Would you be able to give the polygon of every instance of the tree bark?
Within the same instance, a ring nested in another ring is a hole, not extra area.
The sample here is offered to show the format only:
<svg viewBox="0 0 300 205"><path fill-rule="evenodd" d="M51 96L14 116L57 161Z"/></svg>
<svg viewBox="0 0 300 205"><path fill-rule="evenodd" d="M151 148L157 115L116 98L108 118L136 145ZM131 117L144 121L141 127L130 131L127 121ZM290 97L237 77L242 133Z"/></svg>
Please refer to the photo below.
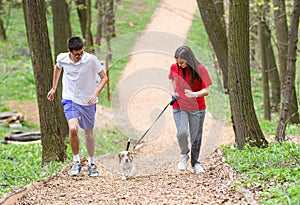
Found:
<svg viewBox="0 0 300 205"><path fill-rule="evenodd" d="M285 141L285 132L287 123L289 120L289 115L288 114L291 101L292 96L293 98L293 93L295 90L295 80L296 66L297 54L298 32L299 23L300 9L300 0L294 0L293 11L291 17L291 22L289 38L288 45L288 63L286 79L286 86L284 92L282 107L280 114L278 125L277 124L276 139L277 141L281 142Z"/></svg>
<svg viewBox="0 0 300 205"><path fill-rule="evenodd" d="M260 128L254 108L251 90L250 70L249 53L249 0L231 0L229 8L229 35L228 33L229 41L229 67L228 71L229 77L229 94L231 110L234 122L236 134L236 141L239 149L242 149L247 142L251 146L266 147L268 144Z"/></svg>
<svg viewBox="0 0 300 205"><path fill-rule="evenodd" d="M266 52L267 58L266 56L267 61L268 73L269 78L271 87L271 111L276 113L279 112L280 107L281 95L280 83L280 79L274 53L273 47L271 43L271 32L269 28L267 28L268 32L266 34Z"/></svg>
<svg viewBox="0 0 300 205"><path fill-rule="evenodd" d="M215 4L216 11L222 23L222 25L225 29L225 31L227 30L226 27L225 13L224 6L224 0L214 0L214 4Z"/></svg>
<svg viewBox="0 0 300 205"><path fill-rule="evenodd" d="M98 13L97 26L97 30L95 42L97 45L101 46L102 33L104 17L103 2L102 0L97 0L96 2L96 6Z"/></svg>
<svg viewBox="0 0 300 205"><path fill-rule="evenodd" d="M92 17L91 12L91 0L86 0L86 24L85 28L86 32L85 32L86 34L89 33L91 34L91 15ZM85 49L89 52L93 52L93 39L92 35L86 35L85 38L86 38Z"/></svg>
<svg viewBox="0 0 300 205"><path fill-rule="evenodd" d="M105 14L104 29L105 38L107 47L107 53L109 60L112 60L112 50L111 46L112 30L110 16L111 16L110 11L111 13L110 5L110 1L112 0L105 0L104 7Z"/></svg>
<svg viewBox="0 0 300 205"><path fill-rule="evenodd" d="M263 20L261 20L258 25L258 29L259 41L261 66L262 80L263 101L264 115L264 119L270 121L271 119L270 97L269 86L268 70L267 66L266 51L266 40L265 35L266 31L265 26L266 28L265 21ZM260 19L264 19L263 17Z"/></svg>
<svg viewBox="0 0 300 205"><path fill-rule="evenodd" d="M280 74L281 90L283 90L285 82L286 71L287 63L287 55L288 35L288 30L286 13L285 4L285 0L273 0L274 10L273 9L274 14L274 18L276 34L277 42L278 53L279 65Z"/></svg>
<svg viewBox="0 0 300 205"><path fill-rule="evenodd" d="M285 4L285 0L273 0L274 10L274 19L276 32L277 42L278 51L279 63L280 77L281 85L281 89L282 93L284 92L286 84L286 77L288 48L288 26L287 21ZM288 121L293 124L297 124L300 123L299 114L297 114L298 110L298 105L297 100L296 91L293 87L294 91L290 93L292 94L291 100L289 104L289 112L288 110L290 120Z"/></svg>
<svg viewBox="0 0 300 205"><path fill-rule="evenodd" d="M87 45L92 47L93 43L93 39L92 35L91 30L87 30L87 23L88 19L87 18L88 14L87 14L88 12L86 0L77 0L75 1L77 8L77 12L79 17L82 34L86 42L84 43ZM89 40L89 42L86 41ZM86 35L88 34L89 36Z"/></svg>
<svg viewBox="0 0 300 205"><path fill-rule="evenodd" d="M3 21L1 17L1 16L4 11L3 12L2 0L0 0L0 40L5 41L7 40L5 27L4 26Z"/></svg>
<svg viewBox="0 0 300 205"><path fill-rule="evenodd" d="M71 38L71 26L69 17L69 13L68 6L65 0L52 0L51 4L52 8L53 20L54 50L55 56L54 54L55 58L59 53L68 51L67 50L67 41L70 36ZM57 116L56 117L56 118L60 119L61 130L62 138L66 139L65 138L68 134L68 124L64 114L63 106L59 106L59 112L52 113ZM58 101L55 103L60 103L62 99L62 78L60 78L57 88L55 101Z"/></svg>
<svg viewBox="0 0 300 205"><path fill-rule="evenodd" d="M201 16L207 33L219 63L219 65L222 71L223 75L223 85L226 92L227 92L228 88L228 55L227 40L226 31L225 27L224 27L221 19L217 13L213 0L197 0L198 5Z"/></svg>
<svg viewBox="0 0 300 205"><path fill-rule="evenodd" d="M45 4L44 0L22 0L28 41L33 69L34 73L40 121L42 143L42 163L44 164L51 161L56 160L64 161L67 157L66 153L66 149L63 138L61 137L59 119L53 114L58 110L60 105L57 103L52 103L47 100L47 94L52 85L52 78L48 77L53 75L53 64L47 26L45 11Z"/></svg>

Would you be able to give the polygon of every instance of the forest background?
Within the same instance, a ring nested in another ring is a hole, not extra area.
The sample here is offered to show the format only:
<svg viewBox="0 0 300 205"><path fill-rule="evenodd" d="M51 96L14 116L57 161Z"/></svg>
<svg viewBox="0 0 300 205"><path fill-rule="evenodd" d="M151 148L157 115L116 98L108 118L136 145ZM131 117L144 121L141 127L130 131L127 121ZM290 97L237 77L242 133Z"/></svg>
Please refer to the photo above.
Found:
<svg viewBox="0 0 300 205"><path fill-rule="evenodd" d="M22 2L18 1L1 1L1 17L6 33L6 37L1 40L1 54L1 84L0 93L1 111L7 111L8 107L5 106L5 102L14 100L24 104L27 101L37 101L37 95L33 68L30 57L31 57L27 39L25 34L26 32L25 24L22 12ZM244 183L248 183L256 188L270 190L269 185L275 182L281 184L280 188L275 193L279 196L277 200L282 200L286 199L294 201L299 197L299 176L296 171L299 170L299 146L292 144L277 145L269 145L271 152L279 153L281 158L268 153L268 149L264 149L268 158L268 165L274 165L274 169L270 169L267 174L263 174L263 178L259 178L259 181L267 181L264 186L260 183L241 180ZM14 188L15 184L25 184L44 176L51 174L56 168L60 169L60 165L50 162L47 169L42 170L43 174L36 174L34 177L30 176L22 176L22 171L14 166L16 162L23 161L28 162L23 167L40 169L42 151L40 145L33 145L25 146L22 152L23 146L7 145L1 145L1 158L6 164L2 175L1 186L6 190L10 190ZM252 96L260 127L262 129L264 136L274 136L276 132L279 115L279 109L275 107L272 113L270 112L271 119L266 119L265 102L266 97L262 91L263 74L261 66L259 47L257 32L251 33L252 52L251 59L251 82ZM132 1L122 1L115 5L116 33L110 37L136 32L138 34L149 20L159 1L145 1L137 3L132 7ZM211 45L206 34L205 27L201 22L201 18L198 14L194 21L192 32L188 35L191 40L198 43L206 52L210 59L199 59L205 63L217 62ZM110 61L110 72L111 92L113 95L114 87L117 82L118 78L128 59L122 59L117 62ZM74 1L71 8L72 35L76 35L85 36L82 32ZM46 3L47 19L49 38L51 45L54 43L53 21L50 1ZM287 124L286 139L299 135L299 127L297 123ZM257 152L264 153L262 150L246 146L244 150L246 155L240 155L253 161L257 156ZM22 153L32 153L39 162L33 166L30 162L35 160L21 160ZM125 45L118 44L115 49L112 44L112 51L116 49L124 49L123 53L133 45L135 35L132 35L132 39ZM224 109L224 101L219 107L216 103L215 107L223 108L216 113L221 113L223 109L226 111L226 118L230 119L231 115L229 105L229 99L224 97L227 101L227 109ZM110 136L111 144L115 144L115 142L125 140L124 138L116 139L119 135L107 129ZM25 130L39 129L39 126L25 120L23 128ZM253 166L252 162L247 162L246 168L239 164L241 173L247 171L252 172L251 166ZM292 1L286 1L287 18L292 13ZM220 68L216 67L215 71L218 73L213 80L222 82L222 77ZM224 148L236 158L237 151L235 146ZM102 96L99 103L105 106L111 105L106 96ZM295 93L299 100L299 70L295 83L297 92ZM224 94L224 89L221 82L216 88L215 93ZM91 11L94 26L98 14L93 6ZM2 135L10 131L6 125L1 125L1 131ZM271 41L275 52L274 56L277 56L276 41ZM103 152L111 152L109 143L105 142L107 148ZM270 198L270 191L265 191L265 198ZM96 27L91 27L91 33L96 34ZM14 170L13 175L9 175L6 170ZM112 52L112 60L118 52ZM256 8L257 4L253 1L252 7ZM52 46L53 60L55 55L54 49ZM273 21L269 15L271 27ZM252 28L259 24L252 23ZM13 183L17 179L21 179L17 183ZM199 33L203 37L199 40ZM277 158L278 161L270 163ZM109 52L108 48L102 47ZM275 33L272 29L274 39ZM284 171L278 169L283 167ZM143 15L143 19L138 17ZM287 19L290 24L289 17ZM286 159L290 157L290 161ZM298 139L299 144L299 137L294 139ZM6 163L9 161L13 163Z"/></svg>

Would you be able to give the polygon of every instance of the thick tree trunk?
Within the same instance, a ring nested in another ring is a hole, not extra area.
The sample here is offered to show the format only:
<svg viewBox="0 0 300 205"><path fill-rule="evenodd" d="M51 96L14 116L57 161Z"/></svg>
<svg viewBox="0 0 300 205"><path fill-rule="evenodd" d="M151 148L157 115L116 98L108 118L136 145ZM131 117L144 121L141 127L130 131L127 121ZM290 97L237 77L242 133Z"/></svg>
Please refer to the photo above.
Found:
<svg viewBox="0 0 300 205"><path fill-rule="evenodd" d="M62 52L66 52L67 50L67 40L72 34L71 25L69 17L69 13L68 6L66 2L66 0L52 0L51 4L52 8L53 20L53 24L54 44L54 52L55 56Z"/></svg>
<svg viewBox="0 0 300 205"><path fill-rule="evenodd" d="M60 161L64 161L66 158L66 149L64 140L61 136L60 129L59 130L60 123L59 119L53 114L58 110L60 105L57 103L52 103L47 100L47 94L52 85L52 80L51 76L53 75L53 64L49 39L44 5L45 5L44 0L23 0L24 17L26 26L27 34L35 80L39 113L42 142L42 162L44 163L59 159Z"/></svg>
<svg viewBox="0 0 300 205"><path fill-rule="evenodd" d="M67 41L70 36L71 38L71 26L69 16L69 12L67 4L65 0L52 0L51 4L52 6L53 22L54 42L54 46L55 58L59 53L68 51L67 50ZM61 130L62 138L65 138L68 134L68 124L64 114L64 111L62 106L59 107L59 112L53 113L57 116L56 117L60 119ZM57 89L55 101L58 101L55 103L60 103L62 99L62 79L60 78Z"/></svg>
<svg viewBox="0 0 300 205"><path fill-rule="evenodd" d="M217 13L214 3L214 0L197 0L197 1L201 16L209 38L212 45L217 58L221 69L223 74L223 85L226 92L228 91L228 55L227 40L226 31L225 27L224 27L221 19Z"/></svg>
<svg viewBox="0 0 300 205"><path fill-rule="evenodd" d="M242 149L247 142L250 146L266 147L268 144L261 130L255 113L251 90L250 72L249 53L249 1L241 0L230 0L229 17L229 69L229 92L231 111L233 116L236 135L236 139L239 149Z"/></svg>
<svg viewBox="0 0 300 205"><path fill-rule="evenodd" d="M226 30L227 30L226 27L225 13L224 6L224 0L214 0L216 11L222 23L222 25L225 29Z"/></svg>
<svg viewBox="0 0 300 205"><path fill-rule="evenodd" d="M282 142L285 140L285 131L287 123L290 120L288 119L289 115L288 115L291 99L293 96L295 89L295 80L296 66L297 54L298 32L299 23L300 9L300 0L294 0L293 11L291 17L291 22L289 39L288 44L288 63L286 79L286 86L284 92L282 107L280 114L279 121L277 126L276 139L277 141Z"/></svg>

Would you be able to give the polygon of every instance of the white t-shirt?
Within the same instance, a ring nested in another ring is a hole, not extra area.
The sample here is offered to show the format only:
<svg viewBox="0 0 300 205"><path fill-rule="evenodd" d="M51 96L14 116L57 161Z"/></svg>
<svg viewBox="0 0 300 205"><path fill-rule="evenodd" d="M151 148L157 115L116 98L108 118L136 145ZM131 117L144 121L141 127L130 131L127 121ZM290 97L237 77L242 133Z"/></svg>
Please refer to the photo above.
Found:
<svg viewBox="0 0 300 205"><path fill-rule="evenodd" d="M99 73L103 70L105 71L103 63L98 60L96 56L85 52L80 61L75 63L71 60L69 56L69 52L65 53L62 53L57 56L56 64L58 68L63 68L63 76L62 83L63 87L62 92L62 98L67 100L71 100L76 103L83 106L87 105L87 98L93 95L97 87L97 79L99 79Z"/></svg>

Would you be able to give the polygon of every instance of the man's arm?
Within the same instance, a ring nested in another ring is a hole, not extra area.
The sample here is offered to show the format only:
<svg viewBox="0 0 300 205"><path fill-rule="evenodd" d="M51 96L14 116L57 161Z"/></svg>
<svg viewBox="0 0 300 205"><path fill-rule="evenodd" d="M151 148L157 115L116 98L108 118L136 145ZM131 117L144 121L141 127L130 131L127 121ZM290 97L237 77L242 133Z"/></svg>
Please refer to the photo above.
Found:
<svg viewBox="0 0 300 205"><path fill-rule="evenodd" d="M98 96L103 89L108 80L108 78L105 72L103 70L98 73L99 77L100 75L101 80L95 92L92 96L88 98L88 102L86 102L90 105L95 104L97 101Z"/></svg>
<svg viewBox="0 0 300 205"><path fill-rule="evenodd" d="M49 101L53 101L54 99L54 95L55 95L58 83L61 73L62 69L58 68L56 64L54 67L53 79L52 83L52 87L50 91L48 93L47 98Z"/></svg>

